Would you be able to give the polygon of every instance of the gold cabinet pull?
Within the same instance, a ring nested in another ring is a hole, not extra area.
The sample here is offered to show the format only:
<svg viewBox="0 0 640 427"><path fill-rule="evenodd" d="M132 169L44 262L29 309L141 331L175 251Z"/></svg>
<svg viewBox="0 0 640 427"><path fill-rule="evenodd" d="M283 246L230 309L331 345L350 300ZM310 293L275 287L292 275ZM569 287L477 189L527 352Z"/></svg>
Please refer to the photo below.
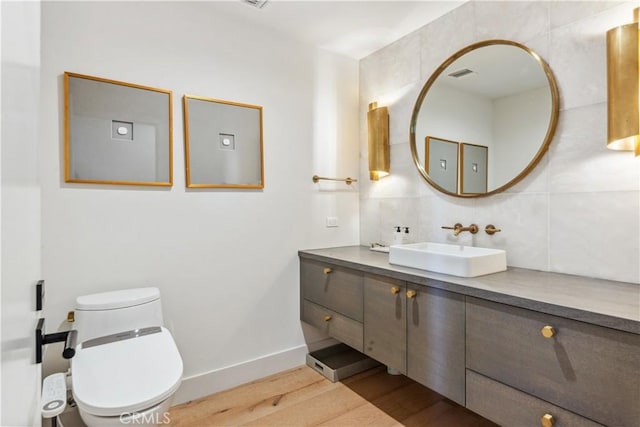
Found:
<svg viewBox="0 0 640 427"><path fill-rule="evenodd" d="M406 296L411 299L415 298L417 294L417 292L413 290L410 290L406 292Z"/></svg>
<svg viewBox="0 0 640 427"><path fill-rule="evenodd" d="M330 315L325 315L324 317L324 321L326 322L330 322L328 321L332 320L332 316Z"/></svg>
<svg viewBox="0 0 640 427"><path fill-rule="evenodd" d="M546 338L552 338L556 333L555 327L547 325L541 329L541 334Z"/></svg>
<svg viewBox="0 0 640 427"><path fill-rule="evenodd" d="M391 290L391 293L395 295L399 293L400 292L400 288L396 286L392 286L390 292Z"/></svg>
<svg viewBox="0 0 640 427"><path fill-rule="evenodd" d="M326 275L327 275L333 272L332 268L326 267L323 270L323 274Z"/></svg>
<svg viewBox="0 0 640 427"><path fill-rule="evenodd" d="M554 417L550 414L546 413L546 414L542 416L540 420L541 422L542 427L553 427L554 423Z"/></svg>

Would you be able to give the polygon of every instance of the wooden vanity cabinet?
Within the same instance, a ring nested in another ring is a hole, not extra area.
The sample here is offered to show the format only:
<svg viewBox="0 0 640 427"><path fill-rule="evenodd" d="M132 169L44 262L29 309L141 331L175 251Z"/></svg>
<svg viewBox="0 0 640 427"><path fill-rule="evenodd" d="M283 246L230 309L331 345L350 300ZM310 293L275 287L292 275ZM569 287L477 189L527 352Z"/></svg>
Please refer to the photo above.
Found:
<svg viewBox="0 0 640 427"><path fill-rule="evenodd" d="M349 318L339 313L309 301L305 300L302 307L302 320L314 326L329 336L334 338L344 343L363 353L363 327L362 323Z"/></svg>
<svg viewBox="0 0 640 427"><path fill-rule="evenodd" d="M364 353L376 360L406 375L406 282L380 276L365 275L364 282Z"/></svg>
<svg viewBox="0 0 640 427"><path fill-rule="evenodd" d="M411 284L412 276L391 268L387 277L376 256L370 266L364 261L359 268L345 268L301 257L301 318L332 336L452 400L503 426L584 427L590 426L640 427L640 335L632 329L620 329L588 320L592 312L585 311L578 316L571 306L556 306L534 299L521 299L518 307L495 301L490 291L487 299L477 298L478 288L457 286L456 292L442 289L440 283ZM563 282L555 275L536 271L536 277L553 279L560 290ZM520 275L526 284L528 280L532 273ZM366 259L366 255L360 252L357 259ZM555 316L542 311L553 310Z"/></svg>
<svg viewBox="0 0 640 427"><path fill-rule="evenodd" d="M465 300L464 296L447 291L409 283L407 287L407 376L452 400L465 406Z"/></svg>
<svg viewBox="0 0 640 427"><path fill-rule="evenodd" d="M306 260L301 262L301 320L318 328L328 335L350 346L363 353L363 273L331 264Z"/></svg>
<svg viewBox="0 0 640 427"><path fill-rule="evenodd" d="M640 426L640 335L625 332L475 298L467 297L466 322L467 348L467 368L502 384L524 392L529 395L605 425L635 427ZM491 420L493 414L484 414L476 408L470 407Z"/></svg>
<svg viewBox="0 0 640 427"><path fill-rule="evenodd" d="M468 369L466 379L466 404L467 408L491 420L501 426L518 426L589 427L602 427L602 425L543 400L491 379Z"/></svg>
<svg viewBox="0 0 640 427"><path fill-rule="evenodd" d="M302 298L325 307L362 323L363 315L363 274L355 270L345 268L328 263L322 263L311 261L303 261L301 265Z"/></svg>
<svg viewBox="0 0 640 427"><path fill-rule="evenodd" d="M302 292L301 319L331 336L460 404L465 404L465 304L463 296L450 292L409 283L384 276L363 273L328 263L301 260L301 288Z"/></svg>

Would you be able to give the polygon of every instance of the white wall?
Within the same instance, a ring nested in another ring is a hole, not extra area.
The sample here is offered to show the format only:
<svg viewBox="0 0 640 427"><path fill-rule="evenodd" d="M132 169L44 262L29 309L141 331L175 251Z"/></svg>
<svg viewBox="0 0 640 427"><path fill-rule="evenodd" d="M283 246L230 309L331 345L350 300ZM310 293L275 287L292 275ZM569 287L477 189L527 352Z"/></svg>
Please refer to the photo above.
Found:
<svg viewBox="0 0 640 427"><path fill-rule="evenodd" d="M509 265L528 268L640 283L640 163L631 153L610 151L606 146L606 30L631 21L637 2L537 2L474 1L465 4L426 26L365 58L360 63L360 121L361 179L366 179L367 148L365 111L369 102L390 98L391 142L391 176L378 182L364 181L361 187L360 219L362 244L378 241L391 241L391 225L411 226L413 241L460 242L481 246L506 248ZM456 51L472 43L489 39L511 39L529 46L550 64L559 86L561 108L558 128L547 155L526 179L503 193L485 198L467 200L446 196L436 192L422 180L411 161L409 145L409 124L414 103L424 83L440 64ZM504 230L493 237L479 232L472 240L467 233L456 239L439 227L456 223L478 223L481 228L490 223Z"/></svg>
<svg viewBox="0 0 640 427"><path fill-rule="evenodd" d="M39 408L41 371L40 366L35 364L34 337L37 315L35 311L35 285L40 277L40 191L38 179L38 127L40 60L39 56L40 40L40 2L2 2L0 7L2 52L1 65L1 105L2 109L1 150L1 302L1 408L0 426L39 426L41 422Z"/></svg>
<svg viewBox="0 0 640 427"><path fill-rule="evenodd" d="M42 6L42 138L42 269L48 285L47 317L61 323L77 295L144 285L158 286L162 293L166 320L175 337L185 363L185 376L200 379L198 388L180 395L184 400L304 362L305 339L320 339L299 323L299 249L357 244L359 240L357 188L312 184L312 174L358 175L357 113L358 62L319 50L229 17L228 9L249 7L239 2L45 2ZM174 90L174 186L169 189L64 184L62 177L62 75L64 70ZM263 191L185 190L183 126L181 98L185 93L264 106L265 187ZM237 369L237 375L223 378L225 368L250 361L254 370ZM325 228L326 216L339 217L339 228Z"/></svg>

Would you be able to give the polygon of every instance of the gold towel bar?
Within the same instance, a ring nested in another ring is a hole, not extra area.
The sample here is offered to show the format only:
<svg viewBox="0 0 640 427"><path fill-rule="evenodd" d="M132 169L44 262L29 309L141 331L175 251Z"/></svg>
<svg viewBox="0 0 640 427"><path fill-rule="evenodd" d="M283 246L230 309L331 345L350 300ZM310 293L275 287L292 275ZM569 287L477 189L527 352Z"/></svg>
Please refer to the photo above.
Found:
<svg viewBox="0 0 640 427"><path fill-rule="evenodd" d="M321 180L339 181L343 181L348 185L349 185L354 182L357 182L357 179L349 178L351 177L343 178L337 178L323 177L316 175L315 174L312 178L313 182L316 183Z"/></svg>

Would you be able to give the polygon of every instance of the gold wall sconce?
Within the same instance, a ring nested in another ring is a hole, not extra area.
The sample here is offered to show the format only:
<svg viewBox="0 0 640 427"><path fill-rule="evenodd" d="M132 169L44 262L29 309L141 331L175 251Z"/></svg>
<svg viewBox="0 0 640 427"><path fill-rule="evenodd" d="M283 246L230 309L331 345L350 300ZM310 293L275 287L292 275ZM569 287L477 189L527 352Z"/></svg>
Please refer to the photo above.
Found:
<svg viewBox="0 0 640 427"><path fill-rule="evenodd" d="M640 69L639 54L639 20L640 8L635 8L634 13L634 22L611 29L607 33L607 71L608 105L608 137L607 144L608 148L616 150L634 151L636 156L640 156L640 115L639 92Z"/></svg>
<svg viewBox="0 0 640 427"><path fill-rule="evenodd" d="M368 149L370 180L376 181L388 175L390 170L389 122L389 115L387 107L377 107L377 102L373 102L369 104L369 109L367 114L368 128Z"/></svg>

